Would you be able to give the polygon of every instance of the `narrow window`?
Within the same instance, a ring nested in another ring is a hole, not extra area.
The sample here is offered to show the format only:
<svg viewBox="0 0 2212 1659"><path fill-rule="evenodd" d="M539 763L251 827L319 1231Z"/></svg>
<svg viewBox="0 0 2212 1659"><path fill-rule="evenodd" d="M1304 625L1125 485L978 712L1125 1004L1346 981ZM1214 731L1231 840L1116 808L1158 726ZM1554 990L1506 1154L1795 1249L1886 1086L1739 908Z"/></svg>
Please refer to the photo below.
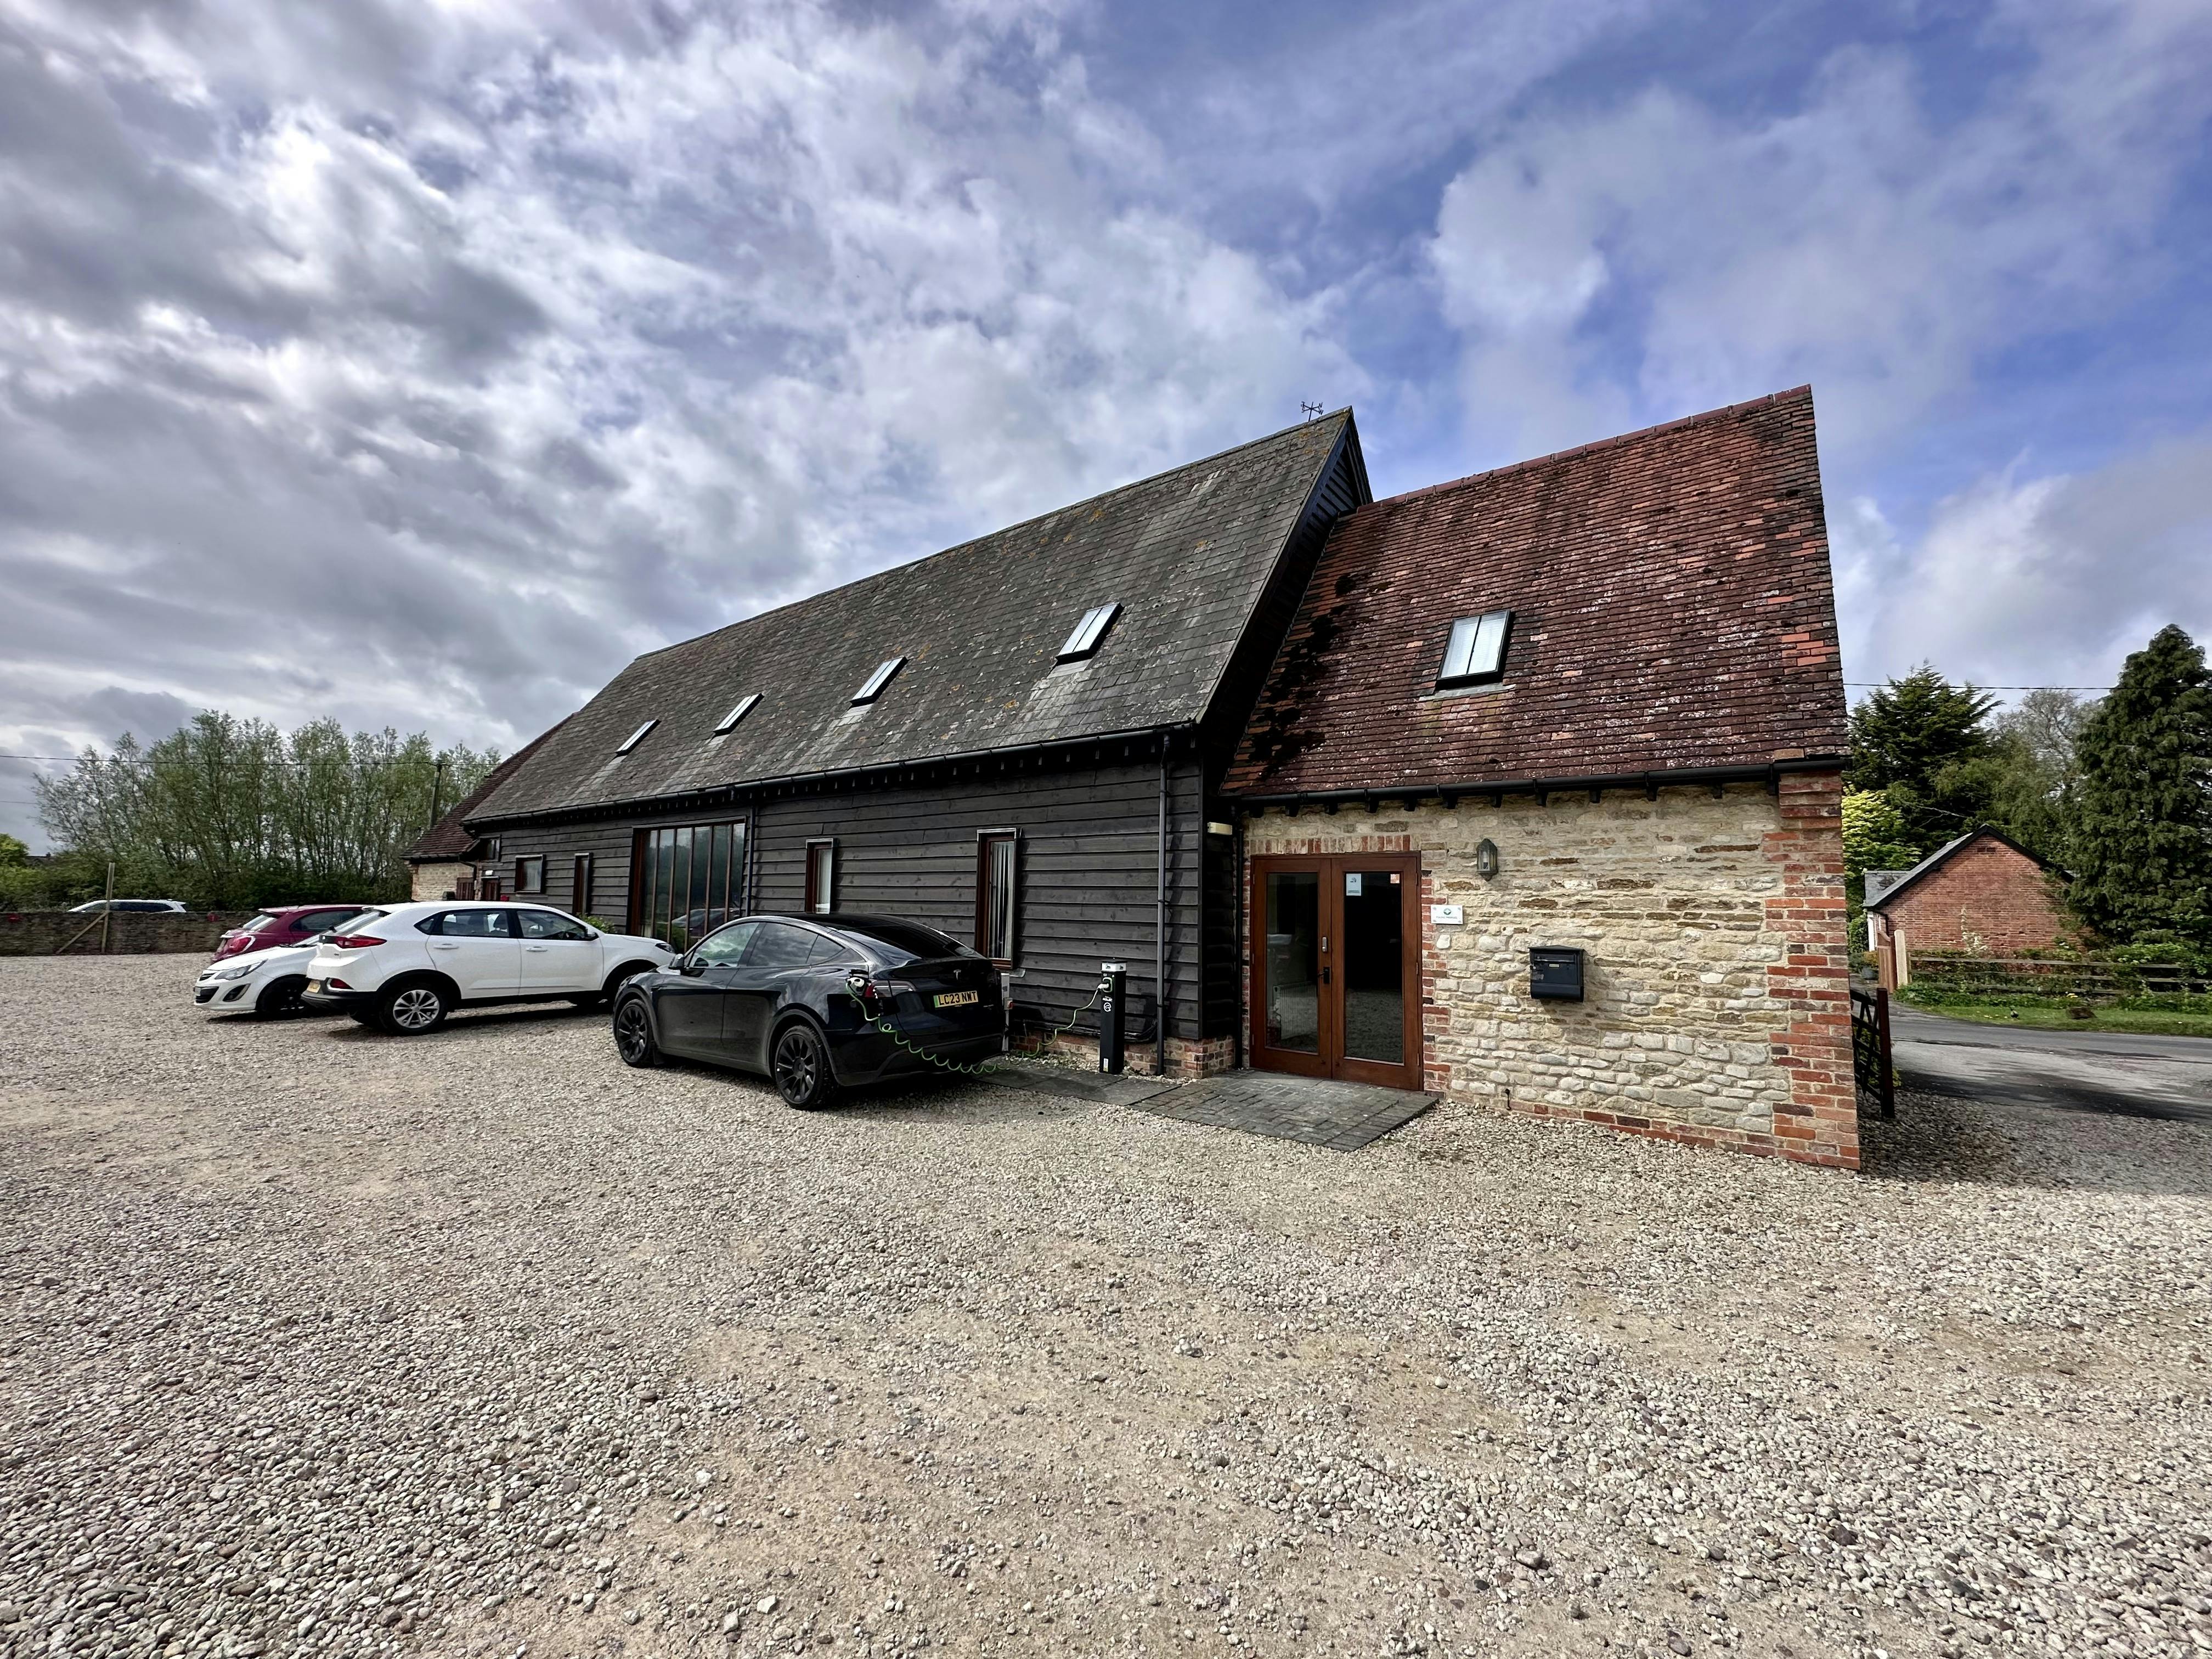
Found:
<svg viewBox="0 0 2212 1659"><path fill-rule="evenodd" d="M519 894L542 894L544 890L544 859L541 856L522 856L514 860L514 891Z"/></svg>
<svg viewBox="0 0 2212 1659"><path fill-rule="evenodd" d="M626 755L633 750L658 723L658 719L648 719L640 725L616 750L617 755Z"/></svg>
<svg viewBox="0 0 2212 1659"><path fill-rule="evenodd" d="M806 843L805 878L803 910L807 914L828 914L835 908L836 839L812 840Z"/></svg>
<svg viewBox="0 0 2212 1659"><path fill-rule="evenodd" d="M761 694L749 694L739 700L727 713L714 728L714 735L724 735L732 730L761 700Z"/></svg>
<svg viewBox="0 0 2212 1659"><path fill-rule="evenodd" d="M594 856L589 854L580 854L574 857L572 869L572 912L580 917L591 915L593 893Z"/></svg>
<svg viewBox="0 0 2212 1659"><path fill-rule="evenodd" d="M876 668L861 688L852 696L851 702L856 706L871 702L878 697L894 676L899 672L906 659L902 655L884 661Z"/></svg>
<svg viewBox="0 0 2212 1659"><path fill-rule="evenodd" d="M1018 836L1012 832L991 832L980 836L976 921L976 949L1000 967L1012 967L1016 954L1016 904Z"/></svg>
<svg viewBox="0 0 2212 1659"><path fill-rule="evenodd" d="M1513 612L1499 610L1477 617L1460 619L1453 623L1437 684L1440 688L1489 682L1500 678Z"/></svg>
<svg viewBox="0 0 2212 1659"><path fill-rule="evenodd" d="M1118 603L1110 603L1087 610L1058 653L1058 660L1063 662L1084 659L1096 653L1105 633L1116 617L1121 608Z"/></svg>

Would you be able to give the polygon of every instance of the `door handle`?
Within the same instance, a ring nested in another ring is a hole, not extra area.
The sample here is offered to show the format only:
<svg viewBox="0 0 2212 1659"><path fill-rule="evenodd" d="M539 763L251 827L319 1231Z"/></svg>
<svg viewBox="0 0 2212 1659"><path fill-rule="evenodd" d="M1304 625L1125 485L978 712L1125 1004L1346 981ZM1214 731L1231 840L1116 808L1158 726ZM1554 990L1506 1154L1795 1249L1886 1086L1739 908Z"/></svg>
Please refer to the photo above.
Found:
<svg viewBox="0 0 2212 1659"><path fill-rule="evenodd" d="M538 953L544 953L549 947L543 945L533 945L526 946L526 952Z"/></svg>
<svg viewBox="0 0 2212 1659"><path fill-rule="evenodd" d="M444 951L452 951L459 949L458 942L442 941L433 942L432 949Z"/></svg>

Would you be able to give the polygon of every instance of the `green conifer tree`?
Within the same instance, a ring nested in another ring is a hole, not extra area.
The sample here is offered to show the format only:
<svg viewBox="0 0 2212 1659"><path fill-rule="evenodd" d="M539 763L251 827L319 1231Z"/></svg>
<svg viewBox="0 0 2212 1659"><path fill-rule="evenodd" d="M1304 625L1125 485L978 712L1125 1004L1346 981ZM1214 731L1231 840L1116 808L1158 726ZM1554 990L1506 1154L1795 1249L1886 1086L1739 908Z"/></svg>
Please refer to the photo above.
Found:
<svg viewBox="0 0 2212 1659"><path fill-rule="evenodd" d="M1905 819L1905 840L1924 854L1972 828L1981 820L1982 803L1960 765L1990 755L1994 743L1984 722L1997 699L1969 685L1954 685L1926 665L1875 691L1851 711L1846 781L1852 789L1883 791Z"/></svg>
<svg viewBox="0 0 2212 1659"><path fill-rule="evenodd" d="M2080 772L2069 837L2075 878L2069 895L2078 915L2106 938L2120 944L2175 941L2201 947L2212 944L2212 681L2203 650L2178 626L2168 625L2126 661L2118 681L2083 728L2077 753Z"/></svg>

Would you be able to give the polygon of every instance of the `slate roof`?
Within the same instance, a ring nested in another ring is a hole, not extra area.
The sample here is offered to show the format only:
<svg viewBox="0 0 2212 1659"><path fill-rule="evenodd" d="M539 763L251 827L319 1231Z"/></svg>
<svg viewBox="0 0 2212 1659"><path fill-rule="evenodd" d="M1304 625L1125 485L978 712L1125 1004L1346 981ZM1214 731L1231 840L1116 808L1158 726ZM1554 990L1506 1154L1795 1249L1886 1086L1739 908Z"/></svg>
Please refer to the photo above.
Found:
<svg viewBox="0 0 2212 1659"><path fill-rule="evenodd" d="M1891 902L1928 876L1936 872L1971 843L1984 838L1997 841L2043 869L2050 869L2048 862L1992 826L1979 826L1944 844L1908 870L1900 872L1876 895L1866 898L1867 908L1886 911Z"/></svg>
<svg viewBox="0 0 2212 1659"><path fill-rule="evenodd" d="M474 856L481 838L465 826L465 821L495 790L516 772L561 726L556 726L522 746L490 771L481 784L436 821L403 855L405 862L416 863L465 860Z"/></svg>
<svg viewBox="0 0 2212 1659"><path fill-rule="evenodd" d="M1228 788L1249 798L1389 790L1413 785L1475 787L1754 768L1844 755L1846 717L1809 387L1801 388L1360 507L1337 521L1231 768ZM1502 608L1515 612L1500 684L1440 693L1436 687L1452 621Z"/></svg>
<svg viewBox="0 0 2212 1659"><path fill-rule="evenodd" d="M732 785L1147 729L1199 720L1341 439L1357 466L1357 436L1347 409L637 659L467 816L478 824L528 815L678 796ZM1095 658L1056 666L1056 653L1088 607L1113 602L1122 608ZM908 661L874 703L855 709L849 700L881 661L903 653ZM744 696L763 699L726 738L714 728ZM629 756L616 748L646 720L659 722Z"/></svg>

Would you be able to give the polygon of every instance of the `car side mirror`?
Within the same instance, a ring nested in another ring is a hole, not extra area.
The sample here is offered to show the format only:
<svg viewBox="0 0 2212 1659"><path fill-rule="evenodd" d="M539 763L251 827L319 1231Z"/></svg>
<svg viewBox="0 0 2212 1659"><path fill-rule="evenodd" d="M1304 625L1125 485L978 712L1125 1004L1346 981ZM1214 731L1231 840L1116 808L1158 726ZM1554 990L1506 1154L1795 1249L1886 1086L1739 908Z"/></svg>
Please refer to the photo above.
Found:
<svg viewBox="0 0 2212 1659"><path fill-rule="evenodd" d="M686 956L678 965L678 969L684 976L697 976L703 973L704 963L695 957Z"/></svg>

